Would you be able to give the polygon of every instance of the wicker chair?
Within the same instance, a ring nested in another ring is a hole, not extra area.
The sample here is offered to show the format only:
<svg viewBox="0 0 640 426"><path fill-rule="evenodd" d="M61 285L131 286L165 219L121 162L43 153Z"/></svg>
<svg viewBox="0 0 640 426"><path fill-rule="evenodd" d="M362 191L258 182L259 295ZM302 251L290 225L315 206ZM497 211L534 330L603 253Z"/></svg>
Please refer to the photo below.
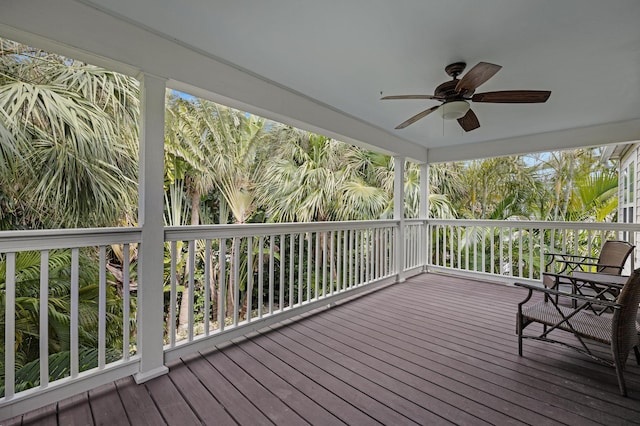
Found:
<svg viewBox="0 0 640 426"><path fill-rule="evenodd" d="M546 271L567 275L576 270L604 273L616 275L620 275L629 256L632 252L635 246L625 241L611 240L606 240L602 247L599 257L593 257L569 254L551 253L545 254L549 258L546 264Z"/></svg>
<svg viewBox="0 0 640 426"><path fill-rule="evenodd" d="M633 348L636 360L640 366L640 325L637 320L638 306L640 302L640 268L635 270L621 289L619 284L573 279L576 286L588 285L603 289L600 295L569 294L553 289L520 283L515 284L528 289L528 296L519 304L516 322L516 330L518 337L518 352L522 357L523 348L522 339L533 339L562 345L578 351L603 364L614 367L617 375L620 392L623 396L628 396L623 374L629 353ZM586 343L590 340L610 345L612 356L611 360L595 356ZM579 344L573 345L549 336L553 332L570 332L577 338ZM525 328L532 323L540 323L544 325L542 334L524 335ZM614 302L600 297L609 288L621 291ZM570 298L576 302L572 307L560 305L555 296L559 295ZM544 300L529 303L534 292L545 294Z"/></svg>
<svg viewBox="0 0 640 426"><path fill-rule="evenodd" d="M574 271L595 272L604 274L621 275L625 264L628 258L633 251L635 246L625 241L613 240L606 240L602 247L599 257L594 257L568 254L552 253L547 253L548 260L546 264L545 270L547 274L543 275L543 284L547 287L559 290L561 286L571 284L566 280L562 280L560 276L567 275L571 275ZM619 292L611 288L611 295L614 299Z"/></svg>

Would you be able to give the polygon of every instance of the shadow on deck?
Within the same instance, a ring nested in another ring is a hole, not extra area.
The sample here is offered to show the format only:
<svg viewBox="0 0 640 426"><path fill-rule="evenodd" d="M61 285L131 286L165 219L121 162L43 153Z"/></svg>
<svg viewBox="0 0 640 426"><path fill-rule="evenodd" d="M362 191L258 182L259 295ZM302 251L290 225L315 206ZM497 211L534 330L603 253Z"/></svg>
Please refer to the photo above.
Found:
<svg viewBox="0 0 640 426"><path fill-rule="evenodd" d="M527 290L434 274L425 274L295 322L256 334L212 352L197 354L170 365L170 373L139 386L129 377L1 424L126 424L141 425L242 424L249 425L272 424L290 425L305 424L478 424L640 424L640 368L631 356L626 368L629 398L620 397L614 371L570 350L533 341L524 341L524 357L518 357L515 324L516 304L524 298Z"/></svg>

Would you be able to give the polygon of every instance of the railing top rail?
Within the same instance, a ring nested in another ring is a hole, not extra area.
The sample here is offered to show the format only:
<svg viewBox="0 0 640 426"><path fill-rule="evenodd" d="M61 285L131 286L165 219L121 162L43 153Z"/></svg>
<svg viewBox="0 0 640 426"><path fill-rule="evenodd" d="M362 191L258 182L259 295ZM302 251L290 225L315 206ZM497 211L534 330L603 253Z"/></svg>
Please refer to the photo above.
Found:
<svg viewBox="0 0 640 426"><path fill-rule="evenodd" d="M399 221L395 220L369 220L363 221L321 222L299 223L263 223L241 224L210 225L165 227L165 241L177 241L185 239L220 238L224 238L273 235L300 232L318 232L339 230L362 229L398 226Z"/></svg>
<svg viewBox="0 0 640 426"><path fill-rule="evenodd" d="M141 242L141 228L128 227L128 228L88 228L44 230L0 231L0 252L53 249ZM266 224L262 223L165 227L165 241L175 241L183 239L206 238L224 238L281 234L299 232L315 232L386 227L395 227L399 225L399 220L370 220L368 221L356 221ZM431 225L475 226L496 227L559 229L605 230L618 231L640 231L640 224L609 223L599 222L566 222L499 220L428 219L404 219L405 224L414 224L427 223Z"/></svg>
<svg viewBox="0 0 640 426"><path fill-rule="evenodd" d="M0 231L0 253L34 250L40 250L81 247L141 242L141 228L90 228L43 230Z"/></svg>
<svg viewBox="0 0 640 426"><path fill-rule="evenodd" d="M428 224L433 225L479 226L494 227L534 228L551 229L572 229L595 230L632 231L640 231L640 224L631 224L612 222L584 222L536 221L514 220L477 220L455 219L428 219Z"/></svg>
<svg viewBox="0 0 640 426"><path fill-rule="evenodd" d="M427 219L415 218L412 218L408 219L404 219L405 224L408 225L422 224L427 223Z"/></svg>

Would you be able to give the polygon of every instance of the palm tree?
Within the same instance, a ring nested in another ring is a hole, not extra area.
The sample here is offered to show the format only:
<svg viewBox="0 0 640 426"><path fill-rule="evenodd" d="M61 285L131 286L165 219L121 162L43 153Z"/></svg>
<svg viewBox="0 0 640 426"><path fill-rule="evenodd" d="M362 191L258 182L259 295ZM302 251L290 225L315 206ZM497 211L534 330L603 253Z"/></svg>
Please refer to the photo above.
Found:
<svg viewBox="0 0 640 426"><path fill-rule="evenodd" d="M451 198L455 208L461 215L467 218L492 219L505 219L512 216L528 216L530 202L536 199L537 190L538 186L535 179L534 168L526 165L520 157L514 156L471 161L464 164L460 172L461 180L465 189L460 195Z"/></svg>
<svg viewBox="0 0 640 426"><path fill-rule="evenodd" d="M234 223L241 224L246 223L256 210L256 186L260 179L261 166L267 157L269 146L266 139L268 135L265 131L266 121L256 116L210 102L199 103L200 115L204 122L207 136L211 142L212 154L209 158L209 166L214 173L213 180L215 186L229 210ZM236 283L233 271L241 266L235 264L236 260L235 252L240 251L241 240L233 239L231 245L229 275L227 280L228 288L226 292L226 316L230 315L235 303L241 302L234 300L236 286L240 293L239 298L243 300L240 316L246 315L249 308L246 304L246 279Z"/></svg>
<svg viewBox="0 0 640 426"><path fill-rule="evenodd" d="M326 137L283 126L275 133L279 148L275 158L265 168L262 183L259 189L259 200L265 207L267 216L274 221L292 221L305 222L316 221L372 219L379 218L389 203L388 194L384 189L374 185L368 180L373 172L372 168L362 164L370 160L365 158L363 150Z"/></svg>
<svg viewBox="0 0 640 426"><path fill-rule="evenodd" d="M613 221L618 205L618 176L616 171L612 170L600 170L579 178L576 183L576 196L580 201L580 206L577 212L580 216L575 216L577 220L583 220L592 219L599 222L606 221Z"/></svg>
<svg viewBox="0 0 640 426"><path fill-rule="evenodd" d="M378 216L363 217L367 219L387 218L392 216L393 208L394 176L394 162L392 157L388 155L351 146L347 151L345 158L349 167L356 171L369 187L382 189L386 195L386 206ZM431 177L431 191L428 195L432 217L445 218L453 218L454 214L447 193L458 193L449 189L461 184L454 170L447 164L435 164L430 167ZM420 197L422 196L420 185L420 169L417 163L407 162L405 167L404 180L405 203L404 205L405 217L412 218L418 215Z"/></svg>
<svg viewBox="0 0 640 426"><path fill-rule="evenodd" d="M188 100L172 94L168 101L165 145L167 154L167 163L174 166L166 171L171 177L185 180L191 206L191 224L200 224L200 205L201 197L215 189L219 191L230 210L235 223L245 223L251 216L255 209L255 195L254 186L260 163L265 156L265 121L258 117L204 100ZM176 161L180 161L180 165L176 166ZM180 169L179 176L175 174Z"/></svg>
<svg viewBox="0 0 640 426"><path fill-rule="evenodd" d="M541 162L539 173L540 179L544 181L547 187L548 199L553 200L549 204L545 214L540 214L541 219L548 217L552 220L585 220L589 218L593 220L604 220L614 214L617 207L617 174L599 161L599 149L577 149L573 150L553 153Z"/></svg>
<svg viewBox="0 0 640 426"><path fill-rule="evenodd" d="M48 227L111 226L121 220L131 207L136 205L137 145L138 85L132 78L5 40L0 40L0 150L3 154L0 158L0 192L4 199L3 207L10 209L3 217L3 228L18 227Z"/></svg>
<svg viewBox="0 0 640 426"><path fill-rule="evenodd" d="M190 100L174 95L169 97L165 143L167 156L168 174L174 179L183 179L190 205L189 215L191 224L196 225L202 222L200 211L203 196L215 192L220 195L221 211L230 211L234 223L246 223L255 211L255 183L260 164L265 155L265 121L257 117L204 100ZM180 326L184 328L188 315L186 303L181 303L179 319ZM227 291L227 311L234 306L234 291ZM231 247L231 263L236 259L233 255L239 248L235 239ZM191 296L186 285L182 294L182 300L187 300ZM242 283L234 283L232 274L227 281L230 289ZM190 273L187 263L184 275L185 280ZM228 218L222 214L220 220L226 223ZM211 217L203 219L211 222Z"/></svg>

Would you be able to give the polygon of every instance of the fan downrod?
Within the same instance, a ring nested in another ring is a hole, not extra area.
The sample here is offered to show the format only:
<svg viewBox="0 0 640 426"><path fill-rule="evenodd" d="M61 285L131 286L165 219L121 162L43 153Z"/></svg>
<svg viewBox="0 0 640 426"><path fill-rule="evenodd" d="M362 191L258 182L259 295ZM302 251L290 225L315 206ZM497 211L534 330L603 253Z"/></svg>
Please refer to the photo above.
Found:
<svg viewBox="0 0 640 426"><path fill-rule="evenodd" d="M449 65L445 67L445 72L454 79L458 79L456 78L463 72L466 67L466 63L464 62L457 62Z"/></svg>

